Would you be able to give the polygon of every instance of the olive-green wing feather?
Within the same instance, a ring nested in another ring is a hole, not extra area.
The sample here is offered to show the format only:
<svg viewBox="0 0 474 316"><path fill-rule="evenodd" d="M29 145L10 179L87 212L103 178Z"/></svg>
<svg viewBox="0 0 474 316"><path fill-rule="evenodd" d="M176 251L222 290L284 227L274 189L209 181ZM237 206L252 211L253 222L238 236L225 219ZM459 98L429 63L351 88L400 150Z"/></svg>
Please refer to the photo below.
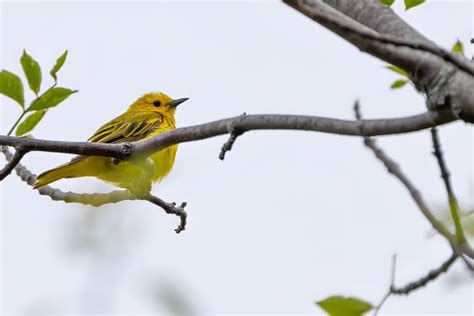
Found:
<svg viewBox="0 0 474 316"><path fill-rule="evenodd" d="M163 121L163 117L159 114L139 113L134 115L126 113L101 126L88 140L89 142L108 143L118 143L138 141L146 138L151 133L158 129ZM76 156L71 159L70 164L86 158L86 156Z"/></svg>
<svg viewBox="0 0 474 316"><path fill-rule="evenodd" d="M120 143L137 141L146 138L151 133L158 129L163 121L162 116L158 114L140 113L133 115L128 114L120 116L99 128L88 140L89 142L110 143Z"/></svg>

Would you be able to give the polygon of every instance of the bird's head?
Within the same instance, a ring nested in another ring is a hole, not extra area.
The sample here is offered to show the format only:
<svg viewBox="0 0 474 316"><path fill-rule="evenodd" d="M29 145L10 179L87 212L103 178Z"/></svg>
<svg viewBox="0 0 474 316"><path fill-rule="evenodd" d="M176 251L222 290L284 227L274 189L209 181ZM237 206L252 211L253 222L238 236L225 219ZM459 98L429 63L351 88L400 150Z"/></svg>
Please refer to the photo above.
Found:
<svg viewBox="0 0 474 316"><path fill-rule="evenodd" d="M173 99L167 95L163 93L159 92L153 93L148 93L144 95L135 101L130 107L130 109L147 112L157 112L167 116L174 116L177 106L182 103L189 99L187 98Z"/></svg>

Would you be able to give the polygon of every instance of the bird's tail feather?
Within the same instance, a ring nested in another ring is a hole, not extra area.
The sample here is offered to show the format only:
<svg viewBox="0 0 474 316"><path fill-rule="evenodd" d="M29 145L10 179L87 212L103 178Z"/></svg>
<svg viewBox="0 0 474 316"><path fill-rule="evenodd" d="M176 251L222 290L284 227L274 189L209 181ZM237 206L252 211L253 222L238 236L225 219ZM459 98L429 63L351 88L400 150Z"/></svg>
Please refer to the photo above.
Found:
<svg viewBox="0 0 474 316"><path fill-rule="evenodd" d="M34 189L36 189L49 184L58 180L65 178L70 178L82 176L78 174L78 167L86 160L80 160L74 161L74 160L70 162L57 167L53 169L47 171L41 174L37 177L36 181L33 186Z"/></svg>

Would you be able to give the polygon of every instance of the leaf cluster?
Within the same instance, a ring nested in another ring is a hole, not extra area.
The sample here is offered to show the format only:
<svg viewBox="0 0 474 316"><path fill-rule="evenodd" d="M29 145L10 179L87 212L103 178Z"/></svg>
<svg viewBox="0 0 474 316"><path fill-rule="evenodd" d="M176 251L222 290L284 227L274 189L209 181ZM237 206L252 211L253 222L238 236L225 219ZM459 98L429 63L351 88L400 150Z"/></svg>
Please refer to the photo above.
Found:
<svg viewBox="0 0 474 316"><path fill-rule="evenodd" d="M7 70L2 70L0 74L0 93L14 100L22 109L22 114L17 122L12 128L9 134L16 128L15 132L16 136L21 136L33 130L42 119L49 109L60 104L70 96L79 91L57 86L57 74L64 64L66 60L68 52L67 50L59 57L49 73L54 80L54 84L42 93L40 95L42 80L42 74L40 64L24 50L20 60L21 65L29 87L36 97L32 101L29 106L25 107L24 85L19 76ZM23 117L28 113L32 113L25 118Z"/></svg>

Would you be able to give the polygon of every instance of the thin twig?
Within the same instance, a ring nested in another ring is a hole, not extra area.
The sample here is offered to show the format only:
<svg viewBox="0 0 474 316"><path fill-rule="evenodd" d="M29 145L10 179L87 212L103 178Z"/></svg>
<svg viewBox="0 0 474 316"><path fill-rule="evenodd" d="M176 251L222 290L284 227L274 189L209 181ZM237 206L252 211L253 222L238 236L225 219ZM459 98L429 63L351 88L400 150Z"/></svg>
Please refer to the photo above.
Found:
<svg viewBox="0 0 474 316"><path fill-rule="evenodd" d="M443 273L447 272L451 265L455 262L458 256L455 252L439 267L430 271L429 271L427 275L422 277L418 280L410 283L405 286L401 287L392 287L392 293L398 295L407 295L411 292L425 286L428 283L434 280L438 277Z"/></svg>
<svg viewBox="0 0 474 316"><path fill-rule="evenodd" d="M237 138L238 137L244 133L244 130L240 129L235 126L239 124L238 123L242 124L242 120L241 118L240 122L234 122L230 124L228 129L230 134L228 139L223 145L220 152L219 157L220 160L224 160L226 152L231 151L234 144ZM246 118L244 117L248 114L244 113L239 117L244 119Z"/></svg>
<svg viewBox="0 0 474 316"><path fill-rule="evenodd" d="M223 145L220 152L219 157L220 160L224 160L226 152L231 151L234 144L238 136L242 135L243 133L244 132L240 132L233 130L233 132L232 130L228 139Z"/></svg>
<svg viewBox="0 0 474 316"><path fill-rule="evenodd" d="M233 123L235 124L230 125L229 130L230 135L229 138L223 145L220 152L219 157L220 161L225 159L225 155L227 151L231 151L234 144L237 138L238 137L244 133L244 131L240 129L235 126L237 124ZM240 117L245 118L247 114L243 113Z"/></svg>
<svg viewBox="0 0 474 316"><path fill-rule="evenodd" d="M360 131L363 136L364 143L368 148L372 150L376 157L384 164L388 171L390 173L400 180L401 183L406 187L416 204L422 213L432 225L436 231L445 237L451 242L455 241L454 237L432 213L420 192L403 172L397 163L393 160L380 148L376 145L375 140L365 135L365 126L361 116L359 102L356 102L354 108L356 118L358 119L360 123L359 127Z"/></svg>
<svg viewBox="0 0 474 316"><path fill-rule="evenodd" d="M126 200L144 200L154 204L162 208L166 213L175 215L180 217L180 223L178 227L175 231L178 233L184 230L186 225L186 213L184 210L187 202L183 202L178 208L174 203L168 203L153 195L141 196L137 196L127 190L116 190L108 193L82 194L71 192L65 192L47 185L38 189L39 194L47 196L56 201L62 201L66 203L78 203L97 207L106 204L116 203ZM20 163L17 163L15 169L17 175L25 182L32 187L36 180L36 175L35 175ZM1 149L6 158L10 162L15 156L9 151L7 147L2 147Z"/></svg>
<svg viewBox="0 0 474 316"><path fill-rule="evenodd" d="M392 263L391 280L391 287L393 287L395 283L396 266L397 257L396 254L393 254L392 259Z"/></svg>
<svg viewBox="0 0 474 316"><path fill-rule="evenodd" d="M381 308L392 294L391 291L388 291L383 297L377 306L374 307L374 316L377 316Z"/></svg>
<svg viewBox="0 0 474 316"><path fill-rule="evenodd" d="M448 170L443 156L443 152L441 148L440 141L438 136L438 132L436 128L431 128L430 133L431 131L433 146L434 150L433 153L437 160L441 172L441 176L444 182L447 192L449 196L454 196L454 194L450 180L450 173Z"/></svg>
<svg viewBox="0 0 474 316"><path fill-rule="evenodd" d="M390 284L389 289L380 302L374 309L374 316L377 316L379 311L388 298L393 294L392 291L394 287L395 278L396 266L396 255L395 253L392 257L392 263L391 276L391 280Z"/></svg>
<svg viewBox="0 0 474 316"><path fill-rule="evenodd" d="M376 316L381 307L390 296L396 294L396 295L407 294L424 286L431 281L435 280L439 275L447 271L460 255L459 250L460 246L464 247L462 251L472 252L472 250L466 242L460 245L457 240L432 213L429 209L421 194L408 178L401 170L399 166L383 151L378 147L373 139L364 135L364 126L361 115L359 102L356 102L354 108L356 118L360 123L359 128L364 140L364 144L373 151L375 155L385 166L389 172L400 180L410 193L415 202L422 213L429 221L435 230L447 239L452 247L453 253L448 260L443 263L440 267L431 271L425 276L416 281L412 282L405 286L398 288L394 286L396 257L394 257L392 267L392 275L391 284L389 290L375 309ZM442 157L440 147L435 145L435 150L440 158ZM449 177L446 176L447 181L449 185ZM441 168L448 174L446 169Z"/></svg>
<svg viewBox="0 0 474 316"><path fill-rule="evenodd" d="M428 272L428 274L415 281L411 282L403 287L395 287L394 282L395 278L395 274L396 256L393 256L392 265L392 274L391 283L388 292L384 296L381 301L374 309L374 316L377 315L382 306L391 295L407 295L413 291L420 289L422 287L426 286L429 282L433 281L437 278L443 273L447 272L452 265L459 257L454 251L453 248L453 253L446 261L441 264L441 266Z"/></svg>
<svg viewBox="0 0 474 316"><path fill-rule="evenodd" d="M448 197L448 201L452 218L454 223L456 236L459 243L464 243L466 239L461 222L460 218L459 205L452 186L450 179L450 174L443 156L443 152L441 148L441 144L439 139L438 132L436 128L431 128L432 141L434 150L433 153L436 158L441 172L441 176L445 185Z"/></svg>
<svg viewBox="0 0 474 316"><path fill-rule="evenodd" d="M26 110L23 110L22 114L21 114L17 120L10 129L7 134L7 136L11 135L11 134L15 129L16 127L20 122L27 112Z"/></svg>
<svg viewBox="0 0 474 316"><path fill-rule="evenodd" d="M459 242L457 236L452 234L433 214L429 208L421 193L410 180L402 171L398 164L393 160L380 148L376 145L375 140L365 135L365 126L361 116L359 103L356 101L354 108L356 118L360 121L359 126L360 132L363 137L364 143L386 167L389 173L395 176L407 189L421 212L437 232L447 239L451 246L459 256L463 253L474 259L474 250L467 241Z"/></svg>
<svg viewBox="0 0 474 316"><path fill-rule="evenodd" d="M0 172L0 181L1 181L7 176L8 176L21 160L25 154L25 152L22 147L17 147L15 153Z"/></svg>
<svg viewBox="0 0 474 316"><path fill-rule="evenodd" d="M166 213L175 215L179 217L180 219L180 224L175 230L176 233L179 233L185 229L187 221L187 214L184 209L188 203L184 202L178 207L177 208L175 203L168 203L157 197L152 195L149 195L144 199L154 204L159 206L164 209Z"/></svg>

